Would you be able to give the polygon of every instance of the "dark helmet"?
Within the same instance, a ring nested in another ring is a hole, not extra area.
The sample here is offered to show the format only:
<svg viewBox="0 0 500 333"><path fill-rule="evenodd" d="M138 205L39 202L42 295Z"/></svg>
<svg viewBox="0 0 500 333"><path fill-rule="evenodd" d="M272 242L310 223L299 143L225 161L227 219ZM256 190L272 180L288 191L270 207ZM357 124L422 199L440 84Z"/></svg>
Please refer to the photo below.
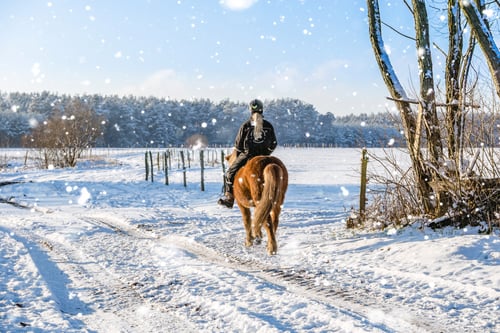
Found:
<svg viewBox="0 0 500 333"><path fill-rule="evenodd" d="M250 110L252 114L257 112L262 114L263 112L263 102L258 99L253 99L249 104Z"/></svg>

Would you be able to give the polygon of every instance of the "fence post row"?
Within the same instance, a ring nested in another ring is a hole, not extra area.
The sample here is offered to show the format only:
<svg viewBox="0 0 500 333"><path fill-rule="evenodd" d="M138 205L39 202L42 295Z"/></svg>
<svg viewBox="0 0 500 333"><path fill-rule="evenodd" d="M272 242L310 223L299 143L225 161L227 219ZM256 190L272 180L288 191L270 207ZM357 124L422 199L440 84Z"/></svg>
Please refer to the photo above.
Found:
<svg viewBox="0 0 500 333"><path fill-rule="evenodd" d="M162 159L159 152L157 152L156 160L158 172L163 170L165 174L165 185L169 185L169 175L168 169L172 167L172 151L169 149L163 152L163 158ZM187 168L190 168L190 161L192 157L195 161L195 153L191 154L182 150L178 150L178 168L183 170L183 183L184 187L187 187ZM213 150L205 154L205 150L200 150L199 154L201 174L201 191L205 191L205 185L204 181L205 175L205 159L207 156L212 159L212 166L216 166L217 160L218 152ZM152 151L145 151L145 179L147 182L150 178L152 183L154 181L154 167ZM224 175L226 171L224 162L225 160L225 153L223 149L220 156L223 175L223 181L225 187L225 179ZM187 154L188 161L188 166L186 166L186 154Z"/></svg>

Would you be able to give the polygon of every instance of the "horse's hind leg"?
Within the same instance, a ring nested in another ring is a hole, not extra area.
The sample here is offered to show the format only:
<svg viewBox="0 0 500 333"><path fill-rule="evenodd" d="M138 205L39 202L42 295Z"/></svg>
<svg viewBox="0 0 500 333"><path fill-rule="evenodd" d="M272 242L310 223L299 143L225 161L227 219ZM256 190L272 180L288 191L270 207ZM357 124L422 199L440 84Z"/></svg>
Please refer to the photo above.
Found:
<svg viewBox="0 0 500 333"><path fill-rule="evenodd" d="M242 214L244 229L245 227L246 235L245 246L249 247L253 245L252 227L251 217L251 213L250 209L242 206L239 206Z"/></svg>
<svg viewBox="0 0 500 333"><path fill-rule="evenodd" d="M271 215L273 230L274 230L274 234L276 234L278 228L279 222L279 218L281 210L281 206L277 205L276 204L273 208L273 209L270 214Z"/></svg>
<svg viewBox="0 0 500 333"><path fill-rule="evenodd" d="M273 219L269 216L268 216L264 224L265 229L267 233L268 242L267 243L267 250L269 255L273 255L277 253L276 231L276 229L273 224Z"/></svg>
<svg viewBox="0 0 500 333"><path fill-rule="evenodd" d="M261 243L262 239L262 230L261 226L257 226L255 223L255 218L252 222L252 231L254 242L257 245Z"/></svg>

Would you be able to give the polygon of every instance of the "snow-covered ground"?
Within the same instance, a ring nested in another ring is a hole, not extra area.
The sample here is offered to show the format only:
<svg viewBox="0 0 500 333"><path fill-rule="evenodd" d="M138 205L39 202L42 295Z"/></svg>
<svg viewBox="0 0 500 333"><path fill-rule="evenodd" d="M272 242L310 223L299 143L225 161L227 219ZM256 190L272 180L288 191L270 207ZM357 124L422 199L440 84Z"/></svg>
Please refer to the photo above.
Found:
<svg viewBox="0 0 500 333"><path fill-rule="evenodd" d="M23 166L24 152L0 151L0 159L11 163L0 172L0 182L20 182L0 187L0 200L19 204L0 203L0 332L376 332L500 332L500 235L480 235L474 229L430 231L413 228L372 233L346 230L345 221L351 206L357 206L360 151L352 149L278 149L275 155L281 158L289 168L290 182L278 232L278 255L266 255L265 243L251 248L244 248L244 232L238 208L226 209L215 205L223 184L221 165L208 163L205 173L205 191L200 191L200 167L194 160L187 172L188 186L184 187L177 161L169 172L170 186L163 185L163 173L157 172L155 182L144 181L144 151L101 151L101 157L81 162L76 169L39 170Z"/></svg>

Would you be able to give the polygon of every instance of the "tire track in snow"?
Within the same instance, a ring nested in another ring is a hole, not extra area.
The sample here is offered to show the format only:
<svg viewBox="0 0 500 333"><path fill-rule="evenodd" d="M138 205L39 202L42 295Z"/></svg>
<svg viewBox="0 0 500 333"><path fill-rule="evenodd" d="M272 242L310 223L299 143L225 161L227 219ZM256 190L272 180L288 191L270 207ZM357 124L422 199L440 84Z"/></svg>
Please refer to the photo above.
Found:
<svg viewBox="0 0 500 333"><path fill-rule="evenodd" d="M68 295L65 283L65 277L49 259L42 249L45 245L34 242L23 234L14 232L0 225L0 235L2 239L9 246L2 248L7 251L0 251L0 295L0 315L2 332L16 332L24 326L31 330L52 330L56 327L64 327L66 332L80 332L84 325L78 318L71 315L77 311L85 311L83 304L76 299L71 299ZM21 223L26 221L22 219Z"/></svg>
<svg viewBox="0 0 500 333"><path fill-rule="evenodd" d="M437 324L414 318L409 315L401 317L401 313L411 313L410 309L403 311L400 304L393 305L381 296L376 295L368 289L357 290L352 288L348 289L339 285L325 286L318 285L317 281L320 276L304 271L296 271L292 269L278 268L250 259L243 259L237 256L219 252L189 238L177 235L159 236L149 229L143 229L139 226L134 227L124 222L119 218L111 219L107 216L94 216L90 218L93 222L107 227L119 233L135 238L148 238L159 244L172 245L190 253L203 261L244 273L266 281L271 284L285 289L300 297L318 302L334 309L356 321L368 323L373 327L385 332L392 332L396 330L391 327L403 328L406 332L442 332L447 331Z"/></svg>
<svg viewBox="0 0 500 333"><path fill-rule="evenodd" d="M86 268L86 274L90 280L99 282L99 293L95 296L95 301L104 312L113 314L115 322L121 327L125 322L126 328L119 331L134 332L145 332L174 331L195 332L196 330L181 319L176 317L170 307L164 305L164 299L153 299L147 296L144 292L145 283L136 276L137 272L125 272L113 270L115 263L111 263L109 268L102 264L92 265L90 269ZM108 229L116 237L132 237L141 241L149 241L155 237L142 237L138 235L132 235L127 229L125 224L118 222L122 219L84 216L80 220L104 230ZM123 248L127 249L127 240L124 240ZM84 260L89 257L87 252L82 259ZM96 250L100 252L104 249L99 246ZM82 257L82 254L75 254L74 257ZM120 262L121 258L113 258L112 259ZM114 324L109 326L115 329ZM103 320L107 320L106 315Z"/></svg>
<svg viewBox="0 0 500 333"><path fill-rule="evenodd" d="M65 244L49 240L40 235L23 233L18 232L20 239L31 239L24 245L33 249L39 244L46 248L46 255L41 250L37 250L38 255L32 255L34 261L57 302L62 313L66 313L68 317L80 317L80 321L85 316L92 318L92 322L116 328L120 331L126 332L133 331L133 322L129 322L126 318L112 314L118 309L123 309L128 307L124 300L130 299L131 305L139 295L135 295L133 290L116 281L108 276L104 280L103 275L107 275L100 265L76 253L76 249ZM114 309L103 315L98 313L98 309L91 309L91 304L98 304L102 308ZM120 292L120 302L110 302ZM81 295L84 289L88 290L86 295ZM79 324L77 328L84 328ZM81 300L78 296L83 296Z"/></svg>
<svg viewBox="0 0 500 333"><path fill-rule="evenodd" d="M407 332L446 332L447 330L436 323L427 322L421 318L415 318L410 315L401 316L402 313L411 313L411 309L401 310L401 304L395 305L389 304L385 298L374 295L372 291L368 289L357 290L352 288L348 289L340 286L319 286L317 281L320 276L303 270L297 271L293 269L270 267L272 266L250 259L243 259L233 255L222 254L192 240L178 236L168 236L161 239L170 244L174 244L202 258L217 265L230 268L251 274L270 283L284 288L300 297L319 302L334 308L346 315L362 322L368 323L372 326L386 332L402 331Z"/></svg>
<svg viewBox="0 0 500 333"><path fill-rule="evenodd" d="M23 244L29 251L33 261L57 304L61 314L71 328L67 331L87 329L99 331L130 332L180 331L195 332L194 328L190 328L185 322L172 315L172 311L162 305L147 298L142 292L140 283L136 283L135 277L117 274L113 269L102 262L95 255L107 250L103 247L95 248L95 252L86 252L91 244L82 245L79 241L73 241L56 232L47 234L47 228L35 228L27 222L25 227L21 222L14 230L12 238ZM105 220L82 217L76 220L72 218L72 225L90 224L98 228L91 233L107 233L112 237L130 236L121 228Z"/></svg>

